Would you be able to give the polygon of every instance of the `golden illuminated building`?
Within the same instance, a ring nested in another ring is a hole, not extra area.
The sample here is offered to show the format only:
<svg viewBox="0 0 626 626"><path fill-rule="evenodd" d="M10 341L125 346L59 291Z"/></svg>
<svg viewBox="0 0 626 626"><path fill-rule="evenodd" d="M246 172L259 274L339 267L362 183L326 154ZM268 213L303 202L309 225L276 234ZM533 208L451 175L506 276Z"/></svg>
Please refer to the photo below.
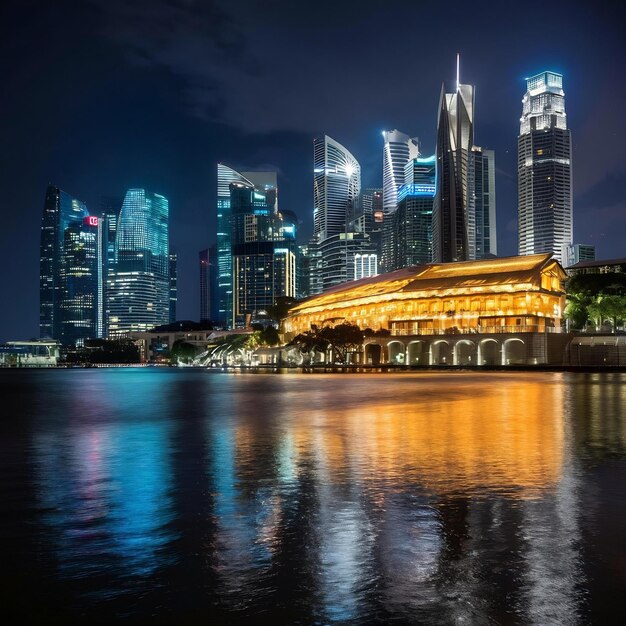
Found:
<svg viewBox="0 0 626 626"><path fill-rule="evenodd" d="M560 332L562 314L565 304L564 282L566 273L550 253L463 262L434 264L409 267L397 271L339 285L294 307L284 322L284 330L288 338L310 330L312 326L347 322L358 325L362 329L388 329L393 336L485 333Z"/></svg>

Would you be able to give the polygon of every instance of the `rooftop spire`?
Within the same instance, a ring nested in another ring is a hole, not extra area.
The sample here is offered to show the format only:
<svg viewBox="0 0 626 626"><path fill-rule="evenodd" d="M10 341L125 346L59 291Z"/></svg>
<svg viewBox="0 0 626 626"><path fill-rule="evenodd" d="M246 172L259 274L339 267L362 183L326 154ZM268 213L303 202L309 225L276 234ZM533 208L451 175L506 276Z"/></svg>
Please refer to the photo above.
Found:
<svg viewBox="0 0 626 626"><path fill-rule="evenodd" d="M456 87L457 91L459 90L460 82L460 53L457 53L456 77Z"/></svg>

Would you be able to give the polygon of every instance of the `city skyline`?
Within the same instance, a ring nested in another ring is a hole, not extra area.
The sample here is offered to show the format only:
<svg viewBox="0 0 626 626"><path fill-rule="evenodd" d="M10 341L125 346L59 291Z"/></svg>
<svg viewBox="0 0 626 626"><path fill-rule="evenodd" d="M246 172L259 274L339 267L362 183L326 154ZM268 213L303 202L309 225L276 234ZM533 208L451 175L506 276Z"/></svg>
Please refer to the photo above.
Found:
<svg viewBox="0 0 626 626"><path fill-rule="evenodd" d="M331 66L328 87L341 96L332 106L311 107L296 93L286 98L283 118L275 115L281 104L273 101L254 117L243 107L232 106L235 82L219 86L227 103L221 109L194 111L190 103L194 81L180 69L186 63L175 34L167 37L169 47L180 52L176 67L167 69L172 59L155 51L151 36L162 24L168 8L157 2L151 10L133 62L128 41L134 27L120 28L124 8L93 2L103 22L84 18L85 32L94 36L91 49L80 32L76 43L68 44L61 33L86 16L78 9L50 40L49 57L40 70L32 72L34 52L26 54L16 38L4 43L17 52L17 61L8 73L8 93L3 106L12 125L5 134L10 158L3 172L8 192L1 260L20 259L16 277L2 275L5 292L16 278L25 287L16 295L12 311L3 311L0 329L5 339L36 335L37 270L36 247L38 228L25 225L39 219L43 189L49 180L95 209L101 195L121 195L130 187L153 188L171 199L173 245L179 255L179 318L197 319L197 252L214 242L215 161L227 162L239 171L270 169L278 171L282 207L297 212L304 241L312 226L310 141L324 131L348 148L362 165L362 188L381 186L380 133L386 128L401 128L419 136L425 155L435 151L436 103L441 82L453 77L455 53L461 50L463 81L476 86L476 143L496 150L499 255L517 253L516 143L524 78L546 68L563 74L567 82L568 126L573 131L574 242L596 244L598 259L623 256L620 240L625 228L622 208L624 123L609 105L623 85L614 77L624 52L614 14L600 8L591 15L576 3L548 9L564 15L562 39L525 49L522 29L507 32L507 59L496 58L491 52L506 41L496 32L488 50L474 44L455 27L448 42L434 47L428 67L416 66L414 79L402 82L397 74L385 79L386 95L375 94L366 102L362 97L363 77L376 74L377 65L360 45L350 57L343 56L344 71L354 68L358 89L337 82L337 73ZM59 112L48 104L44 68L65 68L57 77L63 84L67 76L78 79L80 97ZM160 81L168 70L181 85L180 98L169 96L166 89L151 92L149 107L139 90ZM350 27L351 38L377 21L383 9L364 3L361 18ZM442 17L434 8L411 9L396 4L386 11L437 22ZM332 51L338 51L342 40L333 30L345 9L340 8L327 25ZM190 12L180 8L179 27L194 33L207 23L201 20L197 28L190 23ZM37 29L47 16L45 10L15 34L23 39L27 28ZM86 50L83 66L65 54L74 44ZM233 42L223 41L209 29L219 51L232 52ZM228 32L251 33L249 23L235 22ZM34 150L27 131L42 127ZM36 109L28 108L25 98L41 93ZM111 110L90 106L96 93ZM591 52L582 51L577 43L584 32ZM280 27L289 25L288 16L274 16ZM423 31L420 41L425 47L433 36ZM19 89L25 77L31 80L29 90ZM95 50L104 50L103 60L95 61ZM283 35L280 50L284 50L289 38ZM271 53L266 47L259 52L260 58ZM493 18L506 24L503 14ZM303 25L305 42L310 31ZM260 33L268 23L261 19ZM303 79L294 75L297 87ZM20 8L11 8L17 18Z"/></svg>

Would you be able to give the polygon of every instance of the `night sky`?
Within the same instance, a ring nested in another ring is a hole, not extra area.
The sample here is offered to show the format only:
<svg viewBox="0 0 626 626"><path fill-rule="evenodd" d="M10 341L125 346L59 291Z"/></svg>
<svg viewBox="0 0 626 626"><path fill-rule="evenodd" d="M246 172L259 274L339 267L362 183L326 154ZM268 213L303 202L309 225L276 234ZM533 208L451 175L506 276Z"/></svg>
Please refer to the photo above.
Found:
<svg viewBox="0 0 626 626"><path fill-rule="evenodd" d="M97 210L101 195L123 196L128 187L144 187L169 197L171 242L179 256L179 319L198 319L197 252L215 241L216 162L220 161L241 170L274 169L279 173L279 206L298 213L302 242L312 233L312 139L325 132L348 148L362 164L362 187L382 186L382 129L397 128L421 139L423 154L433 154L441 83L455 78L455 54L461 52L461 81L476 85L475 144L496 150L496 187L499 255L517 253L517 200L516 147L525 77L547 69L563 73L568 124L573 136L574 241L595 244L598 258L626 257L625 9L617 2L542 2L304 1L85 0L81 2L25 2L5 2L0 10L2 87L0 94L2 217L0 232L0 341L39 336L38 294L40 221L46 185L52 182Z"/></svg>

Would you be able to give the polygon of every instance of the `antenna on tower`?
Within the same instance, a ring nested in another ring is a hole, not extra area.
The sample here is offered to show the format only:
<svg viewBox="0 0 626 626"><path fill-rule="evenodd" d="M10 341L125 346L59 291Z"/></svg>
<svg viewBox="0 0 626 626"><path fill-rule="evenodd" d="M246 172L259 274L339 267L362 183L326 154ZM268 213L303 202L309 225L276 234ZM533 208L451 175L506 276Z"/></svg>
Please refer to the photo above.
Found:
<svg viewBox="0 0 626 626"><path fill-rule="evenodd" d="M457 60L456 75L456 79L457 91L459 90L460 84L460 53L457 53Z"/></svg>

